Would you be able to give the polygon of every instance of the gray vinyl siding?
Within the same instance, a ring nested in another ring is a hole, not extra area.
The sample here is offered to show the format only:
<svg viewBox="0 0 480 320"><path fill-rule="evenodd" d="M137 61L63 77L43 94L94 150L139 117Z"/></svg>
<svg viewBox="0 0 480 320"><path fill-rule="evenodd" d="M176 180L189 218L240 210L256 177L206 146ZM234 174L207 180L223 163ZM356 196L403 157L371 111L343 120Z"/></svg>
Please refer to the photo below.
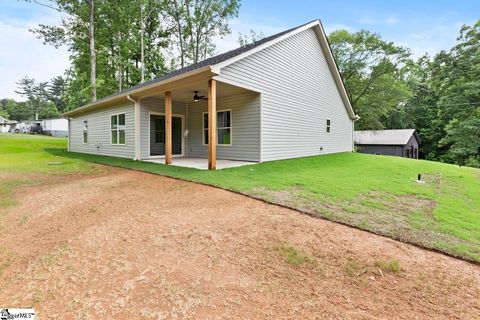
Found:
<svg viewBox="0 0 480 320"><path fill-rule="evenodd" d="M140 148L141 154L141 158L145 159L150 157L150 150L149 139L150 135L149 128L150 120L149 118L150 112L159 113L164 113L165 107L165 103L163 99L157 98L147 98L140 101L140 118L141 144ZM185 104L180 102L172 101L172 113L174 114L185 115Z"/></svg>
<svg viewBox="0 0 480 320"><path fill-rule="evenodd" d="M353 126L336 85L317 37L313 29L308 29L249 56L221 69L219 80L226 79L255 89L262 93L262 161L290 158L348 151L353 151ZM331 119L331 133L326 133L326 119Z"/></svg>
<svg viewBox="0 0 480 320"><path fill-rule="evenodd" d="M228 146L217 145L217 159L224 159L250 161L256 162L260 161L260 94L251 92L217 99L217 110L219 111L227 109L231 110L231 138L232 144ZM189 104L188 109L188 125L189 135L187 141L187 155L191 157L208 157L208 146L203 144L203 113L207 111L207 101L200 102Z"/></svg>
<svg viewBox="0 0 480 320"><path fill-rule="evenodd" d="M134 113L134 108L133 104L104 109L73 117L70 121L70 151L77 152L127 158L134 158L135 152L135 136ZM126 141L125 145L112 145L110 131L111 115L125 112L126 130ZM88 144L83 144L83 121L88 120Z"/></svg>

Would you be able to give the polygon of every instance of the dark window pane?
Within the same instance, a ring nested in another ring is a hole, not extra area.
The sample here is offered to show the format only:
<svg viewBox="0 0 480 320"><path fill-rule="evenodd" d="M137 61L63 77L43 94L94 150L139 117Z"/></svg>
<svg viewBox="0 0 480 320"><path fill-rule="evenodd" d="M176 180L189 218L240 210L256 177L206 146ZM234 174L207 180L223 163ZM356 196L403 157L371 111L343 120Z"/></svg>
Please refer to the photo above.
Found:
<svg viewBox="0 0 480 320"><path fill-rule="evenodd" d="M112 144L116 144L118 143L117 140L118 142L117 137L118 139L117 134L117 130L112 130L111 133L111 140Z"/></svg>
<svg viewBox="0 0 480 320"><path fill-rule="evenodd" d="M203 115L203 128L206 129L208 128L208 115L209 114L205 113Z"/></svg>
<svg viewBox="0 0 480 320"><path fill-rule="evenodd" d="M125 114L119 114L118 116L119 120L118 118L118 123L119 125L123 125L124 127L125 123Z"/></svg>
<svg viewBox="0 0 480 320"><path fill-rule="evenodd" d="M231 142L231 130L229 129L218 129L218 135L217 140L218 138L218 144L230 144Z"/></svg>
<svg viewBox="0 0 480 320"><path fill-rule="evenodd" d="M209 124L208 118L208 114L204 114L204 128L207 129Z"/></svg>
<svg viewBox="0 0 480 320"><path fill-rule="evenodd" d="M206 130L204 130L204 135L203 140L204 138L204 144L208 144L208 129Z"/></svg>
<svg viewBox="0 0 480 320"><path fill-rule="evenodd" d="M125 144L125 130L119 130L119 144Z"/></svg>
<svg viewBox="0 0 480 320"><path fill-rule="evenodd" d="M112 130L117 128L117 115L113 115L112 117L111 115L111 128Z"/></svg>
<svg viewBox="0 0 480 320"><path fill-rule="evenodd" d="M217 126L220 127L230 127L230 111L221 111L223 112L218 112L217 119Z"/></svg>
<svg viewBox="0 0 480 320"><path fill-rule="evenodd" d="M87 132L84 132L83 135L83 141L84 143L88 143L88 136Z"/></svg>
<svg viewBox="0 0 480 320"><path fill-rule="evenodd" d="M155 119L154 126L155 124L155 143L165 143L165 120L163 116L162 117Z"/></svg>

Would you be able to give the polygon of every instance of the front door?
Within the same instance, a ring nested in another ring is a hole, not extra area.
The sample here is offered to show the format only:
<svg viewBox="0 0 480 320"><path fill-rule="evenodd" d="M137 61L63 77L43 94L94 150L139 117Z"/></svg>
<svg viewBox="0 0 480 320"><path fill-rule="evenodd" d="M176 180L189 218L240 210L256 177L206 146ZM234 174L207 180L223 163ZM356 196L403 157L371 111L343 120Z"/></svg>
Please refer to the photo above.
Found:
<svg viewBox="0 0 480 320"><path fill-rule="evenodd" d="M150 117L150 156L165 156L165 115L155 115L151 114ZM182 118L177 116L172 116L172 155L181 155L183 146L182 145Z"/></svg>

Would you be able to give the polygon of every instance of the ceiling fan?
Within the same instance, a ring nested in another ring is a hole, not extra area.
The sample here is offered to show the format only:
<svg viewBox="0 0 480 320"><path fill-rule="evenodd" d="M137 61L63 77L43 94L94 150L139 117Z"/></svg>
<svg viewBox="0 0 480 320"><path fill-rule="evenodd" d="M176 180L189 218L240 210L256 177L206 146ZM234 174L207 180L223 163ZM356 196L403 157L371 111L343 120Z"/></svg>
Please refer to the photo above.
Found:
<svg viewBox="0 0 480 320"><path fill-rule="evenodd" d="M209 99L205 96L200 96L198 95L198 91L194 91L195 95L194 93L193 99L196 103L197 102L201 100L207 100Z"/></svg>

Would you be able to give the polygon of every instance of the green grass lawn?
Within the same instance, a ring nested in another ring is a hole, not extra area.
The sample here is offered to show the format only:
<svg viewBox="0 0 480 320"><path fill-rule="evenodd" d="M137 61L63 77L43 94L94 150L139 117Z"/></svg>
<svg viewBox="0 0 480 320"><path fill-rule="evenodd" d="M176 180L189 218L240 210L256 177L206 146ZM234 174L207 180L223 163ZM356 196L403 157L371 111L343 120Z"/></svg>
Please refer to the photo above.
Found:
<svg viewBox="0 0 480 320"><path fill-rule="evenodd" d="M480 170L427 161L351 153L347 153L271 162L261 164L221 170L212 172L116 158L65 152L66 140L43 137L15 136L0 136L0 172L36 172L56 174L69 173L79 170L93 170L90 163L105 164L144 171L213 185L255 196L273 202L296 208L334 221L338 221L397 239L444 251L480 263ZM423 175L426 184L419 184L415 181L418 173ZM61 161L62 165L47 165L53 161Z"/></svg>

